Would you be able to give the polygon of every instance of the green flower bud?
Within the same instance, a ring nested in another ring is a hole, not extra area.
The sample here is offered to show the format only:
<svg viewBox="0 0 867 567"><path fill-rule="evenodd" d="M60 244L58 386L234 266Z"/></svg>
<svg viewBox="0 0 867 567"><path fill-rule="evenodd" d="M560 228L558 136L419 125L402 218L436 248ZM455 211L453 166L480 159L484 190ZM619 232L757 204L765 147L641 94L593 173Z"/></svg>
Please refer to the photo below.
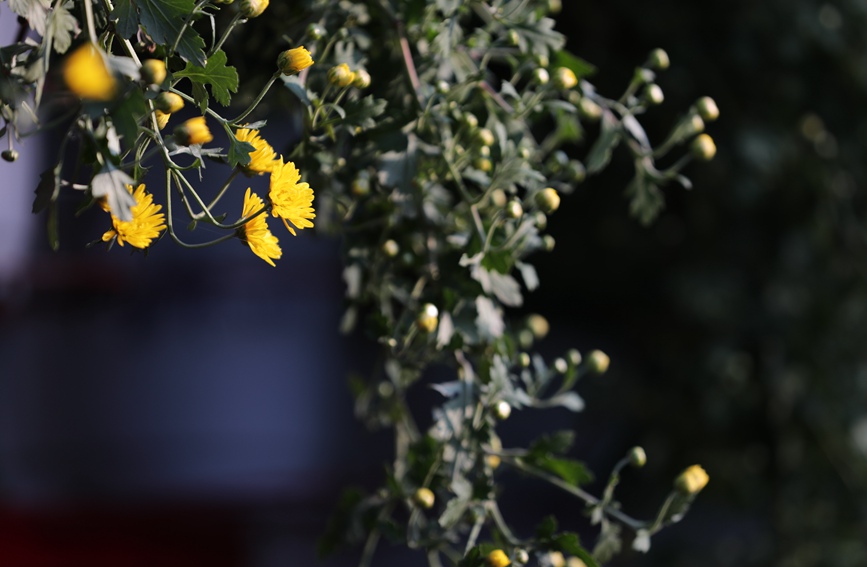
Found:
<svg viewBox="0 0 867 567"><path fill-rule="evenodd" d="M563 358L558 357L554 361L553 366L556 372L561 374L565 374L568 369L568 365L567 361Z"/></svg>
<svg viewBox="0 0 867 567"><path fill-rule="evenodd" d="M161 92L154 100L154 104L155 108L167 114L172 114L181 110L184 106L184 101L180 95L172 92Z"/></svg>
<svg viewBox="0 0 867 567"><path fill-rule="evenodd" d="M399 252L399 246L395 240L389 239L383 243L382 248L383 253L388 257L393 258L397 256Z"/></svg>
<svg viewBox="0 0 867 567"><path fill-rule="evenodd" d="M589 371L600 375L605 373L609 367L610 361L609 357L603 352L599 350L592 350L587 357L587 367Z"/></svg>
<svg viewBox="0 0 867 567"><path fill-rule="evenodd" d="M491 146L495 143L495 139L494 135L490 130L486 128L481 128L476 133L476 138L481 145L487 147Z"/></svg>
<svg viewBox="0 0 867 567"><path fill-rule="evenodd" d="M416 324L422 332L429 333L433 332L437 328L438 322L438 308L432 304L428 303L423 306L421 313L416 317Z"/></svg>
<svg viewBox="0 0 867 567"><path fill-rule="evenodd" d="M512 409L509 403L505 401L499 401L494 408L494 415L500 420L506 420L510 416Z"/></svg>
<svg viewBox="0 0 867 567"><path fill-rule="evenodd" d="M360 69L355 72L355 79L353 82L353 87L360 89L364 89L370 86L371 82L371 78L368 72Z"/></svg>
<svg viewBox="0 0 867 567"><path fill-rule="evenodd" d="M714 100L710 97L705 96L699 99L695 105L698 112L704 121L709 122L715 121L719 116L719 110Z"/></svg>
<svg viewBox="0 0 867 567"><path fill-rule="evenodd" d="M586 119L591 121L595 121L600 119L602 115L602 108L595 102L586 97L582 97L578 105L579 114Z"/></svg>
<svg viewBox="0 0 867 567"><path fill-rule="evenodd" d="M639 446L631 448L628 457L630 465L636 468L642 468L646 463L646 454L643 448Z"/></svg>
<svg viewBox="0 0 867 567"><path fill-rule="evenodd" d="M523 214L523 210L522 206L520 202L516 200L511 200L507 205L506 209L506 213L508 217L515 219L520 218Z"/></svg>
<svg viewBox="0 0 867 567"><path fill-rule="evenodd" d="M547 4L548 12L552 14L557 14L561 12L562 6L562 0L548 0Z"/></svg>
<svg viewBox="0 0 867 567"><path fill-rule="evenodd" d="M649 103L653 105L657 105L661 104L664 100L664 94L661 88L656 84L652 83L646 85L644 89L644 95L646 99Z"/></svg>
<svg viewBox="0 0 867 567"><path fill-rule="evenodd" d="M550 214L557 210L560 204L560 197L555 189L549 187L538 192L535 196L535 201L540 210L547 214Z"/></svg>
<svg viewBox="0 0 867 567"><path fill-rule="evenodd" d="M555 70L554 83L558 89L567 90L571 89L577 85L577 78L573 71L566 67L559 67Z"/></svg>
<svg viewBox="0 0 867 567"><path fill-rule="evenodd" d="M147 59L142 64L140 71L140 78L146 83L152 85L161 85L165 79L167 74L165 62L159 59Z"/></svg>
<svg viewBox="0 0 867 567"><path fill-rule="evenodd" d="M325 36L325 31L319 24L315 23L310 23L307 28L307 34L311 39L316 40L320 39Z"/></svg>
<svg viewBox="0 0 867 567"><path fill-rule="evenodd" d="M506 193L501 189L498 188L491 191L490 196L491 203L498 208L502 208L506 205L507 199Z"/></svg>
<svg viewBox="0 0 867 567"><path fill-rule="evenodd" d="M514 551L514 560L516 564L521 565L526 565L530 559L529 554L524 548L520 548Z"/></svg>
<svg viewBox="0 0 867 567"><path fill-rule="evenodd" d="M578 366L582 360L582 356L580 352L576 349L571 349L567 351L566 356L570 364L574 366Z"/></svg>
<svg viewBox="0 0 867 567"><path fill-rule="evenodd" d="M260 16L269 5L269 0L241 0L240 7L241 14L246 18L254 18Z"/></svg>
<svg viewBox="0 0 867 567"><path fill-rule="evenodd" d="M534 82L540 85L546 85L549 81L550 77L548 71L543 68L539 67L533 70L533 78Z"/></svg>
<svg viewBox="0 0 867 567"><path fill-rule="evenodd" d="M478 120L476 116L471 113L467 112L462 114L461 121L463 125L470 129L474 129L478 127Z"/></svg>
<svg viewBox="0 0 867 567"><path fill-rule="evenodd" d="M712 160L716 153L716 147L712 138L707 134L701 134L692 141L690 149L693 155L698 159L705 161Z"/></svg>
<svg viewBox="0 0 867 567"><path fill-rule="evenodd" d="M526 326L533 334L536 339L543 339L550 332L550 325L546 318L539 314L530 314L526 320Z"/></svg>
<svg viewBox="0 0 867 567"><path fill-rule="evenodd" d="M450 90L450 84L444 80L439 80L436 85L436 89L439 94L443 95L447 94Z"/></svg>
<svg viewBox="0 0 867 567"><path fill-rule="evenodd" d="M531 363L531 358L529 354L525 352L519 353L518 362L519 366L523 368L528 368Z"/></svg>
<svg viewBox="0 0 867 567"><path fill-rule="evenodd" d="M585 167L582 162L575 160L570 160L567 166L567 172L569 176L574 183L581 183L585 180L586 176L586 171Z"/></svg>
<svg viewBox="0 0 867 567"><path fill-rule="evenodd" d="M670 64L670 61L667 52L660 48L652 50L648 57L648 66L654 69L660 70L664 70L668 68Z"/></svg>
<svg viewBox="0 0 867 567"><path fill-rule="evenodd" d="M414 504L420 508L425 509L430 509L434 506L435 500L435 495L429 488L423 487L416 490L412 499Z"/></svg>
<svg viewBox="0 0 867 567"><path fill-rule="evenodd" d="M544 213L540 211L536 211L533 216L534 222L537 229L542 230L546 229L547 223L547 217Z"/></svg>
<svg viewBox="0 0 867 567"><path fill-rule="evenodd" d="M514 46L518 46L520 41L519 33L515 30L509 30L507 36L507 41L509 45Z"/></svg>
<svg viewBox="0 0 867 567"><path fill-rule="evenodd" d="M489 158L482 157L474 160L474 164L475 168L481 171L486 173L491 171L493 167L492 162Z"/></svg>
<svg viewBox="0 0 867 567"><path fill-rule="evenodd" d="M556 242L553 236L549 235L544 235L542 239L543 245L543 249L548 252L550 252L554 250Z"/></svg>
<svg viewBox="0 0 867 567"><path fill-rule="evenodd" d="M548 56L544 54L535 54L534 57L534 61L539 67L546 68L549 66L550 62Z"/></svg>

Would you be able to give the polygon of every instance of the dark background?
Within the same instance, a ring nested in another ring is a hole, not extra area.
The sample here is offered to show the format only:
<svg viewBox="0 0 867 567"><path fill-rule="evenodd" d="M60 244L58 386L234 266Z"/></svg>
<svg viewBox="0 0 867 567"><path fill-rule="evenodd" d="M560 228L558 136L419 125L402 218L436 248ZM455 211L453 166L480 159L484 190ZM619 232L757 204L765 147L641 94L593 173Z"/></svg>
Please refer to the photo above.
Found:
<svg viewBox="0 0 867 567"><path fill-rule="evenodd" d="M569 36L569 49L601 69L592 80L601 93L617 97L649 50L662 46L673 63L658 79L667 101L643 120L653 141L661 141L680 111L704 94L717 100L722 118L707 127L719 150L714 161L686 169L696 189L666 188L667 210L649 229L628 218L624 191L630 164L621 152L610 169L567 195L548 225L558 244L554 253L536 258L542 283L523 311L545 313L554 331L539 347L548 356L601 347L612 357L610 373L578 384L589 408L580 415L516 412L504 427L504 442L517 444L546 429L575 428L578 440L575 453L602 477L633 444L645 446L649 464L640 471L627 470L618 493L628 513L651 517L680 469L701 462L712 478L685 521L656 536L648 556L627 551L612 564L627 566L862 566L867 564L867 402L864 163L867 144L867 7L856 0L824 3L802 0L565 2L557 27ZM192 253L162 242L147 256L83 247L107 228L99 210L73 221L76 198L65 203L62 251L47 253L40 216L21 226L38 170L1 164L11 198L4 215L0 309L0 566L120 565L315 565L313 547L341 487L350 482L371 486L380 481L389 441L354 424L345 377L350 370L366 372L368 345L338 337L342 290L337 243L305 231L297 238L279 234L285 255L274 269L237 244ZM504 475L506 517L524 531L550 512L593 542L581 505L537 483ZM384 548L379 565L424 561ZM348 553L330 564L353 564L357 555Z"/></svg>

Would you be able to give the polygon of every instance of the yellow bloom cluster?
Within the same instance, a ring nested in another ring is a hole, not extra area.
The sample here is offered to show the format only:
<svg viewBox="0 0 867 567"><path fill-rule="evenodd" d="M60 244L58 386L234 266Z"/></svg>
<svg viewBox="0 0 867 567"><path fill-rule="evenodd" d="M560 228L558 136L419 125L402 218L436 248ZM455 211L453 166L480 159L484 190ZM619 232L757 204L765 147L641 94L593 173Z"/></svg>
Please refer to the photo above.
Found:
<svg viewBox="0 0 867 567"><path fill-rule="evenodd" d="M136 205L131 208L132 220L128 221L121 221L112 212L111 216L113 228L103 234L102 240L107 242L115 238L120 246L127 242L134 247L142 249L147 248L155 238L159 236L160 232L166 228L164 214L160 212L162 206L153 203L153 196L145 191L145 185L141 184L133 191L132 185L127 185L127 189L134 197ZM107 204L101 204L105 210L110 212Z"/></svg>
<svg viewBox="0 0 867 567"><path fill-rule="evenodd" d="M70 90L80 98L104 102L112 99L117 91L117 82L106 63L106 54L92 43L85 43L68 56L63 67L63 74L64 80Z"/></svg>
<svg viewBox="0 0 867 567"><path fill-rule="evenodd" d="M313 227L311 220L316 217L312 205L314 194L308 183L300 183L300 174L292 161L278 164L271 172L270 189L269 197L272 203L272 215L282 219L287 229L294 235L297 235L290 222L298 229Z"/></svg>

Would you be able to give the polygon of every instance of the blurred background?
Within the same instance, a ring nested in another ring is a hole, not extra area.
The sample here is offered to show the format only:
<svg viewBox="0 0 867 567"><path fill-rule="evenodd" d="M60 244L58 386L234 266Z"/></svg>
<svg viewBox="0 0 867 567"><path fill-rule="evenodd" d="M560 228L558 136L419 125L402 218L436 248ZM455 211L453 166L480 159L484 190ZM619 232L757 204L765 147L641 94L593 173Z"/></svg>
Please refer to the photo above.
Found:
<svg viewBox="0 0 867 567"><path fill-rule="evenodd" d="M713 162L687 168L695 190L666 189L667 209L649 229L628 218L624 190L630 169L627 156L568 196L548 224L558 248L535 259L542 284L521 312L546 314L554 329L539 349L552 358L571 348L605 350L613 360L608 374L578 384L588 408L583 414L516 412L504 426L504 445L523 443L546 429L575 428L578 440L574 452L602 478L633 444L645 446L649 464L640 471L626 470L618 495L632 516L652 516L677 472L700 462L712 477L685 520L655 536L649 555L627 551L610 564L631 567L732 566L867 566L867 244L864 167L867 150L867 2L860 0L675 1L564 2L557 28L569 36L569 49L601 69L592 80L602 94L617 96L651 48L664 47L673 65L657 78L667 100L644 119L652 140L661 141L681 110L705 94L717 100L722 118L707 127L719 150ZM353 419L346 375L369 370L371 345L338 335L343 293L337 242L305 231L297 238L281 235L285 257L273 269L237 243L191 252L161 241L147 257L120 248L84 247L107 229L101 210L73 219L77 200L71 196L61 212L62 249L52 254L44 237L44 218L27 216L42 161L33 145L25 145L20 163L0 163L5 204L0 213L0 566L316 565L314 545L344 485L377 486L390 449L387 436L365 432ZM593 542L581 505L533 481L506 475L504 514L525 532L549 512ZM384 547L376 565L417 564L421 557ZM250 25L250 38L228 47L253 54L268 35ZM328 565L354 565L357 550L324 562ZM4 35L14 33L14 21L3 8Z"/></svg>

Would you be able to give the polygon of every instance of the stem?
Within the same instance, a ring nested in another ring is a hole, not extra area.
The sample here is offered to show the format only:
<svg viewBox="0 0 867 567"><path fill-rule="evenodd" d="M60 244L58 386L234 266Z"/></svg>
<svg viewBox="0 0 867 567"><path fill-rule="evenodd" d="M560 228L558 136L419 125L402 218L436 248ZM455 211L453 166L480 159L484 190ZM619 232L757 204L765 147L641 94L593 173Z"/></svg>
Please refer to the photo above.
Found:
<svg viewBox="0 0 867 567"><path fill-rule="evenodd" d="M202 0L197 3L193 10L188 14L183 23L177 37L167 55L173 55L176 51L184 33L189 27L194 15L198 13L200 8L210 0Z"/></svg>
<svg viewBox="0 0 867 567"><path fill-rule="evenodd" d="M235 168L229 177L226 181L221 189L208 206L207 208L210 209L214 207L224 195L231 183L240 171L238 168Z"/></svg>
<svg viewBox="0 0 867 567"><path fill-rule="evenodd" d="M93 45L97 45L96 29L93 11L92 0L85 0L84 5L87 24L89 39Z"/></svg>
<svg viewBox="0 0 867 567"><path fill-rule="evenodd" d="M239 12L235 14L235 15L224 32L220 39L211 49L208 53L208 57L209 57L218 51L222 46L227 39L230 34L237 25L242 18L242 14Z"/></svg>
<svg viewBox="0 0 867 567"><path fill-rule="evenodd" d="M277 71L272 76L251 105L240 115L233 120L229 121L230 125L237 126L238 122L247 117L255 108L259 104L278 77L282 75L282 71Z"/></svg>
<svg viewBox="0 0 867 567"><path fill-rule="evenodd" d="M486 507L497 527L505 539L512 545L517 545L521 543L514 535L506 523L495 500L490 500L486 503Z"/></svg>
<svg viewBox="0 0 867 567"><path fill-rule="evenodd" d="M167 208L166 221L169 233L171 237L176 243L185 248L192 249L205 248L225 241L235 237L234 233L229 234L209 242L194 244L183 242L175 233L173 225L172 200L171 195L171 170L166 170L166 206Z"/></svg>

